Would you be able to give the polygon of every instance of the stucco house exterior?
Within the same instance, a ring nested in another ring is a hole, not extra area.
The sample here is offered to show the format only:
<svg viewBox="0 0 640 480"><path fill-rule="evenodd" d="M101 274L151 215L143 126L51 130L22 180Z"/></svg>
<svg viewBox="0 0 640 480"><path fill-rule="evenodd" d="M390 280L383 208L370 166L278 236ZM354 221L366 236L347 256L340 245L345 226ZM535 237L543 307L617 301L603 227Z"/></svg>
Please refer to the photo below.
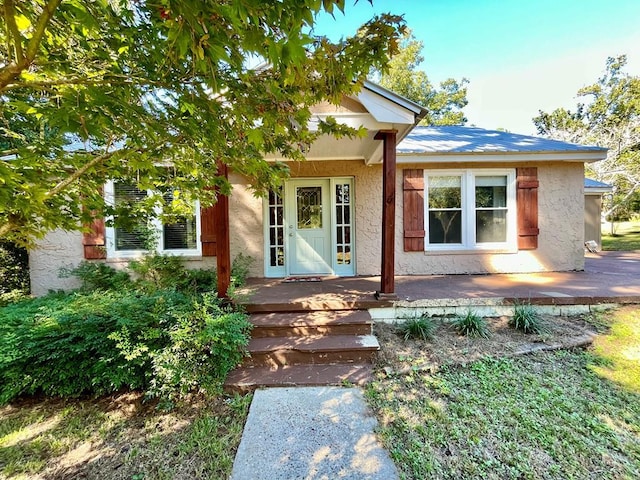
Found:
<svg viewBox="0 0 640 480"><path fill-rule="evenodd" d="M606 183L595 180L589 178L585 178L584 183L585 203L584 236L585 242L596 242L596 249L600 249L602 245L602 204L603 196L613 192L613 186Z"/></svg>
<svg viewBox="0 0 640 480"><path fill-rule="evenodd" d="M368 136L358 139L322 137L306 151L307 162L289 164L291 176L279 191L257 199L250 190L247 179L232 172L227 173L234 190L225 205L218 206L225 214L216 216L215 207L197 210L195 217L176 226L157 224L161 252L183 256L189 266L204 268L220 266L221 255L234 259L240 253L254 257L251 275L257 277L381 275L380 295L392 295L394 275L529 272L582 270L584 266L584 163L604 159L607 150L534 137L464 126L430 127L416 126L426 112L422 107L368 81L358 96L344 98L341 106L319 105L313 110L317 118L330 115L340 122L367 128ZM51 289L75 287L74 279L57 277L60 267L74 266L84 259L121 266L145 252L134 237L96 221L92 235L54 230L29 253L33 294L40 295ZM145 195L125 185L107 184L104 193L115 202L119 195Z"/></svg>

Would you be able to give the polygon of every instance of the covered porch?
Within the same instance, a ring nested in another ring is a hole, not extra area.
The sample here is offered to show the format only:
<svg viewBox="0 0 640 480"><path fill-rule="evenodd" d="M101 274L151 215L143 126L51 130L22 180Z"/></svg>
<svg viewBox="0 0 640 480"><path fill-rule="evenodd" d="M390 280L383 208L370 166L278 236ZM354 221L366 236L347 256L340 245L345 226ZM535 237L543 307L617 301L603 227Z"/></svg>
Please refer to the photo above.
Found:
<svg viewBox="0 0 640 480"><path fill-rule="evenodd" d="M574 306L583 306L587 308L603 304L640 303L640 252L602 252L598 254L587 254L585 258L585 270L578 272L551 272L527 274L395 276L395 291L398 298L376 300L374 293L380 286L381 276L359 277L326 277L318 281L299 281L291 282L280 279L250 279L246 287L237 293L249 312L358 309L372 309L390 307L420 307L480 308L488 306L509 306L516 302L529 302L536 305L554 307L562 314L561 307Z"/></svg>

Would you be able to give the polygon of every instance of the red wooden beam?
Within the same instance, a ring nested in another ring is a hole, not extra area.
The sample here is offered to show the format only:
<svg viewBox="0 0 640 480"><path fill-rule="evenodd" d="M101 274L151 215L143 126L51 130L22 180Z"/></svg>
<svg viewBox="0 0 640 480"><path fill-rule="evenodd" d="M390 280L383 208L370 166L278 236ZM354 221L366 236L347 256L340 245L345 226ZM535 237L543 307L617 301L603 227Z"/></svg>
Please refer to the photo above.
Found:
<svg viewBox="0 0 640 480"><path fill-rule="evenodd" d="M394 268L395 256L395 214L396 192L396 130L380 130L374 137L374 139L383 141L383 194L382 217L382 250L381 273L381 286L380 291L376 292L376 298L395 298Z"/></svg>
<svg viewBox="0 0 640 480"><path fill-rule="evenodd" d="M228 298L228 289L230 285L231 268L230 249L229 224L229 198L225 195L218 194L217 201L215 205L216 248L217 280L218 296L221 298ZM218 174L228 180L228 168L226 164L218 161Z"/></svg>

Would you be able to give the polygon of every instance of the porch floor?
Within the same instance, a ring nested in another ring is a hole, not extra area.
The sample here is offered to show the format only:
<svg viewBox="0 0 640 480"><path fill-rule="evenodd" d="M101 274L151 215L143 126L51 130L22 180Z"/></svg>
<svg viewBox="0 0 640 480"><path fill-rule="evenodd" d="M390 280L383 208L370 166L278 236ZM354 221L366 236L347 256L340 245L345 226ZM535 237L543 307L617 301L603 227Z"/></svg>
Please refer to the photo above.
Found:
<svg viewBox="0 0 640 480"><path fill-rule="evenodd" d="M554 272L522 274L454 275L396 276L395 291L399 301L408 302L423 300L462 299L496 299L529 301L533 304L546 305L587 305L605 303L640 303L640 251L625 252L601 252L597 254L587 254L585 258L585 270L578 272ZM248 312L290 311L358 308L362 309L389 306L396 302L389 300L376 300L373 293L380 288L380 276L366 277L326 277L322 281L300 282L284 282L280 279L249 279L246 286L240 290L241 302L246 305Z"/></svg>

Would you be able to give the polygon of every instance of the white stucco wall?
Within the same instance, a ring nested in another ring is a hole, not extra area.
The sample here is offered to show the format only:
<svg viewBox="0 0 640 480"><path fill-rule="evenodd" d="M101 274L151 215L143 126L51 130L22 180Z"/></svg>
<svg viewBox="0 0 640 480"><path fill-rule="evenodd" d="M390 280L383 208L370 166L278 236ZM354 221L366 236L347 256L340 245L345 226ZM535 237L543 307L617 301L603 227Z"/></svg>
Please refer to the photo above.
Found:
<svg viewBox="0 0 640 480"><path fill-rule="evenodd" d="M538 248L534 250L525 250L514 253L484 253L480 252L456 253L404 252L403 248L402 189L402 175L399 169L397 179L396 216L396 275L438 274L499 273L514 273L582 270L584 266L583 229L584 204L583 195L583 163L551 162L531 164L508 165L509 168L520 166L535 166L538 170L538 219L539 227ZM402 165L402 168L419 168L428 169L443 168L438 165L426 165ZM456 164L454 168L477 168L478 164ZM505 164L482 164L482 168L504 168Z"/></svg>
<svg viewBox="0 0 640 480"><path fill-rule="evenodd" d="M60 278L59 273L61 268L65 267L72 268L78 265L83 259L82 233L76 232L68 232L61 230L56 230L47 234L45 238L39 241L36 248L29 250L29 263L32 294L38 296L46 294L51 290L67 290L79 287L79 281L75 278Z"/></svg>
<svg viewBox="0 0 640 480"><path fill-rule="evenodd" d="M31 293L36 296L44 295L52 290L69 290L79 287L80 283L75 277L61 278L59 274L62 268L73 268L84 260L84 252L82 242L82 234L78 232L68 232L61 230L56 230L47 234L44 239L40 240L34 249L29 251L29 262L31 285ZM184 264L186 268L215 268L216 257L184 257ZM116 269L125 269L128 264L128 259L108 259L104 260L89 260L93 262L104 262Z"/></svg>

